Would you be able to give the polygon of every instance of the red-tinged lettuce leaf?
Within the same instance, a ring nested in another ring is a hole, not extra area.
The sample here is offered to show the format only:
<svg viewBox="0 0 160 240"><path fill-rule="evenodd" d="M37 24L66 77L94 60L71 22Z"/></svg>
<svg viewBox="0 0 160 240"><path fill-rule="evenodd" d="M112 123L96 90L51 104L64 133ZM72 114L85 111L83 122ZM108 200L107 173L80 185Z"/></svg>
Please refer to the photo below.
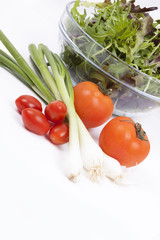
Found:
<svg viewBox="0 0 160 240"><path fill-rule="evenodd" d="M145 8L147 7L142 8L138 5L136 6L133 4L131 8L131 13L143 13L153 11L158 9L158 7L151 7Z"/></svg>
<svg viewBox="0 0 160 240"><path fill-rule="evenodd" d="M133 13L144 13L156 10L159 8L157 7L145 7L141 8L140 5L135 5L134 2L135 4L135 0L132 0L128 2L125 0L121 0L121 2L123 5L124 6L131 7L131 8L130 12Z"/></svg>
<svg viewBox="0 0 160 240"><path fill-rule="evenodd" d="M159 69L160 67L160 54L158 57L151 62L150 61L150 65L153 65L153 68L156 72L158 67Z"/></svg>

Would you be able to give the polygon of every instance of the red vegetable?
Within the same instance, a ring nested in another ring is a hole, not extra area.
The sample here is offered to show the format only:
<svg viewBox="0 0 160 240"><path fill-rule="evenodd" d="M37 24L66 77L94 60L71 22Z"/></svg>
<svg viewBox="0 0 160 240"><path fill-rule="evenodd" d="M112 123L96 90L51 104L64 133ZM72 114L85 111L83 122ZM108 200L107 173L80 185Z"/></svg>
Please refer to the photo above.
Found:
<svg viewBox="0 0 160 240"><path fill-rule="evenodd" d="M61 122L65 119L67 111L67 108L64 102L57 100L55 101L54 101L48 104L45 109L45 115L48 119L49 120L55 123L57 123Z"/></svg>
<svg viewBox="0 0 160 240"><path fill-rule="evenodd" d="M88 81L83 81L85 82L78 83L74 88L74 102L76 111L86 127L89 128L97 127L101 125L107 121L111 116L113 112L113 103L110 97L106 95L103 94L99 89L97 85L93 83Z"/></svg>
<svg viewBox="0 0 160 240"><path fill-rule="evenodd" d="M57 145L63 144L68 142L69 140L69 126L68 124L63 122L64 123L60 123L56 124L50 129L49 136L52 142Z"/></svg>
<svg viewBox="0 0 160 240"><path fill-rule="evenodd" d="M22 111L22 119L25 127L29 130L39 135L44 135L48 132L50 128L50 124L44 114L40 111L36 109L32 108L27 108Z"/></svg>
<svg viewBox="0 0 160 240"><path fill-rule="evenodd" d="M147 156L150 150L150 143L146 134L141 127L140 123L135 123L131 118L125 117L117 117L108 122L102 130L99 139L99 144L103 151L108 155L118 160L122 166L131 167L136 165L142 162Z"/></svg>
<svg viewBox="0 0 160 240"><path fill-rule="evenodd" d="M22 95L16 99L15 102L16 105L20 113L21 113L23 109L28 108L32 108L36 109L40 111L42 111L42 105L35 97L28 95Z"/></svg>

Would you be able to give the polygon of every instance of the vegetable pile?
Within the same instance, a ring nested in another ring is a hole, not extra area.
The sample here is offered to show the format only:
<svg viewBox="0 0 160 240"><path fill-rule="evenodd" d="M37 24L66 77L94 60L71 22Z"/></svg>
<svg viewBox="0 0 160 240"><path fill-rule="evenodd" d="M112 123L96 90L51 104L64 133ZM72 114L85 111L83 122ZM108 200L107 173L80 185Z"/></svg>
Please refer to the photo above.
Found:
<svg viewBox="0 0 160 240"><path fill-rule="evenodd" d="M0 53L0 65L15 75L20 79L38 95L47 105L43 114L42 111L42 105L36 98L27 95L23 95L16 99L15 103L19 111L22 115L24 126L29 130L39 135L49 134L51 141L55 144L62 144L69 141L69 150L65 160L67 178L75 182L84 168L92 180L96 179L103 176L107 176L113 180L117 181L122 178L125 164L121 164L117 157L113 158L107 154L107 150L101 146L104 141L100 139L100 146L94 141L86 127L89 127L89 122L92 126L98 126L106 121L111 117L113 110L113 104L111 99L107 96L102 95L96 84L88 84L88 82L84 82L83 89L85 89L84 93L80 95L81 89L81 85L78 85L73 89L71 79L68 70L58 55L49 50L47 46L39 44L37 48L34 44L29 44L29 50L31 58L34 64L35 71L32 69L0 29L0 40L11 54L11 56L1 50ZM132 123L123 122L123 125L130 124L131 128L131 135L134 131L134 138L130 138L130 145L134 144L135 139L139 139L137 141L145 141L146 146L149 146L149 142L144 132L142 131L143 138L140 139L135 126L132 120ZM86 111L91 107L91 112L87 115L85 111L85 119L81 119L82 108ZM102 116L101 122L99 119L95 119L99 109ZM136 162L131 166L138 164L139 152L141 149L141 144L137 156L135 153ZM79 108L77 99L81 99L83 104ZM149 148L147 147L144 157L145 158L149 152ZM89 94L88 104L86 98L86 94ZM118 141L123 141L123 136L121 139L117 137ZM114 143L116 148L118 146L116 141ZM77 93L79 87L80 86L80 92ZM77 110L76 113L76 108L80 109L81 111ZM145 160L141 158L140 161Z"/></svg>

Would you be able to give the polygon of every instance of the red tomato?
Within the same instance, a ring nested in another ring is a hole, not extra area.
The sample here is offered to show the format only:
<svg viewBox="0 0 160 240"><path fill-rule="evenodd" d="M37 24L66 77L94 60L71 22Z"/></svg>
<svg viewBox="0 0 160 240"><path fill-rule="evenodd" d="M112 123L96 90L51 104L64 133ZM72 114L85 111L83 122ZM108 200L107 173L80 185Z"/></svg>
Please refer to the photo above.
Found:
<svg viewBox="0 0 160 240"><path fill-rule="evenodd" d="M68 124L63 122L64 123L58 123L56 124L50 129L49 136L52 142L57 145L63 144L68 142L69 140L69 126Z"/></svg>
<svg viewBox="0 0 160 240"><path fill-rule="evenodd" d="M136 165L142 162L147 156L150 150L150 143L147 136L143 130L140 124L134 122L131 118L125 117L115 117L115 118L109 121L102 130L99 137L99 144L103 151L108 155L118 160L122 166L131 167Z"/></svg>
<svg viewBox="0 0 160 240"><path fill-rule="evenodd" d="M48 132L50 128L50 124L44 114L40 111L36 109L32 108L27 108L22 111L22 119L25 127L29 130L39 135L44 135Z"/></svg>
<svg viewBox="0 0 160 240"><path fill-rule="evenodd" d="M110 97L106 95L103 94L99 89L97 85L93 83L88 81L83 81L85 82L78 83L74 88L74 102L76 111L86 127L89 128L97 127L101 125L107 121L112 115L113 111L113 103Z"/></svg>
<svg viewBox="0 0 160 240"><path fill-rule="evenodd" d="M48 119L49 120L55 123L57 123L62 122L65 118L67 112L67 108L64 102L57 100L55 101L54 101L48 104L45 109L45 115Z"/></svg>
<svg viewBox="0 0 160 240"><path fill-rule="evenodd" d="M16 105L20 113L21 113L23 109L28 108L32 108L36 109L40 111L42 111L42 105L35 97L28 95L22 95L16 99L15 102Z"/></svg>

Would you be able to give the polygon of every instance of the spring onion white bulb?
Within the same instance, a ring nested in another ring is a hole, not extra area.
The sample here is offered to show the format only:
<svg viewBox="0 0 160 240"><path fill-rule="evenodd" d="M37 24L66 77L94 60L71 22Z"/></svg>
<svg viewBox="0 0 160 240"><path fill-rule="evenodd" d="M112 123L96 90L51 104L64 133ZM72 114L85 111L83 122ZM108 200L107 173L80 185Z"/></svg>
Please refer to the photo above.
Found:
<svg viewBox="0 0 160 240"><path fill-rule="evenodd" d="M115 181L115 182L119 182L123 177L123 169L118 161L105 154L99 146L93 139L86 128L83 123L77 115L79 130L80 138L80 142L81 154L84 168L89 172L89 175L92 180L96 180L98 177L102 177L105 176Z"/></svg>
<svg viewBox="0 0 160 240"><path fill-rule="evenodd" d="M96 143L91 136L81 120L77 114L77 118L79 130L80 143L81 155L84 169L88 171L89 175L90 178L95 181L96 180L100 177L103 177L103 153L100 147Z"/></svg>
<svg viewBox="0 0 160 240"><path fill-rule="evenodd" d="M104 153L103 154L103 167L104 175L109 178L118 183L123 177L124 175L124 171L122 167L119 162L115 159L111 157Z"/></svg>
<svg viewBox="0 0 160 240"><path fill-rule="evenodd" d="M82 161L79 149L77 147L77 151L74 147L73 149L69 149L69 153L66 160L65 165L66 174L69 180L71 180L73 182L77 182L80 175L82 171L83 167Z"/></svg>
<svg viewBox="0 0 160 240"><path fill-rule="evenodd" d="M69 126L69 152L68 156L66 160L66 174L69 179L74 182L76 182L78 178L82 171L83 167L80 150L79 141L78 126L77 122L76 113L72 102L71 99L69 99L65 101L67 106L68 112Z"/></svg>

